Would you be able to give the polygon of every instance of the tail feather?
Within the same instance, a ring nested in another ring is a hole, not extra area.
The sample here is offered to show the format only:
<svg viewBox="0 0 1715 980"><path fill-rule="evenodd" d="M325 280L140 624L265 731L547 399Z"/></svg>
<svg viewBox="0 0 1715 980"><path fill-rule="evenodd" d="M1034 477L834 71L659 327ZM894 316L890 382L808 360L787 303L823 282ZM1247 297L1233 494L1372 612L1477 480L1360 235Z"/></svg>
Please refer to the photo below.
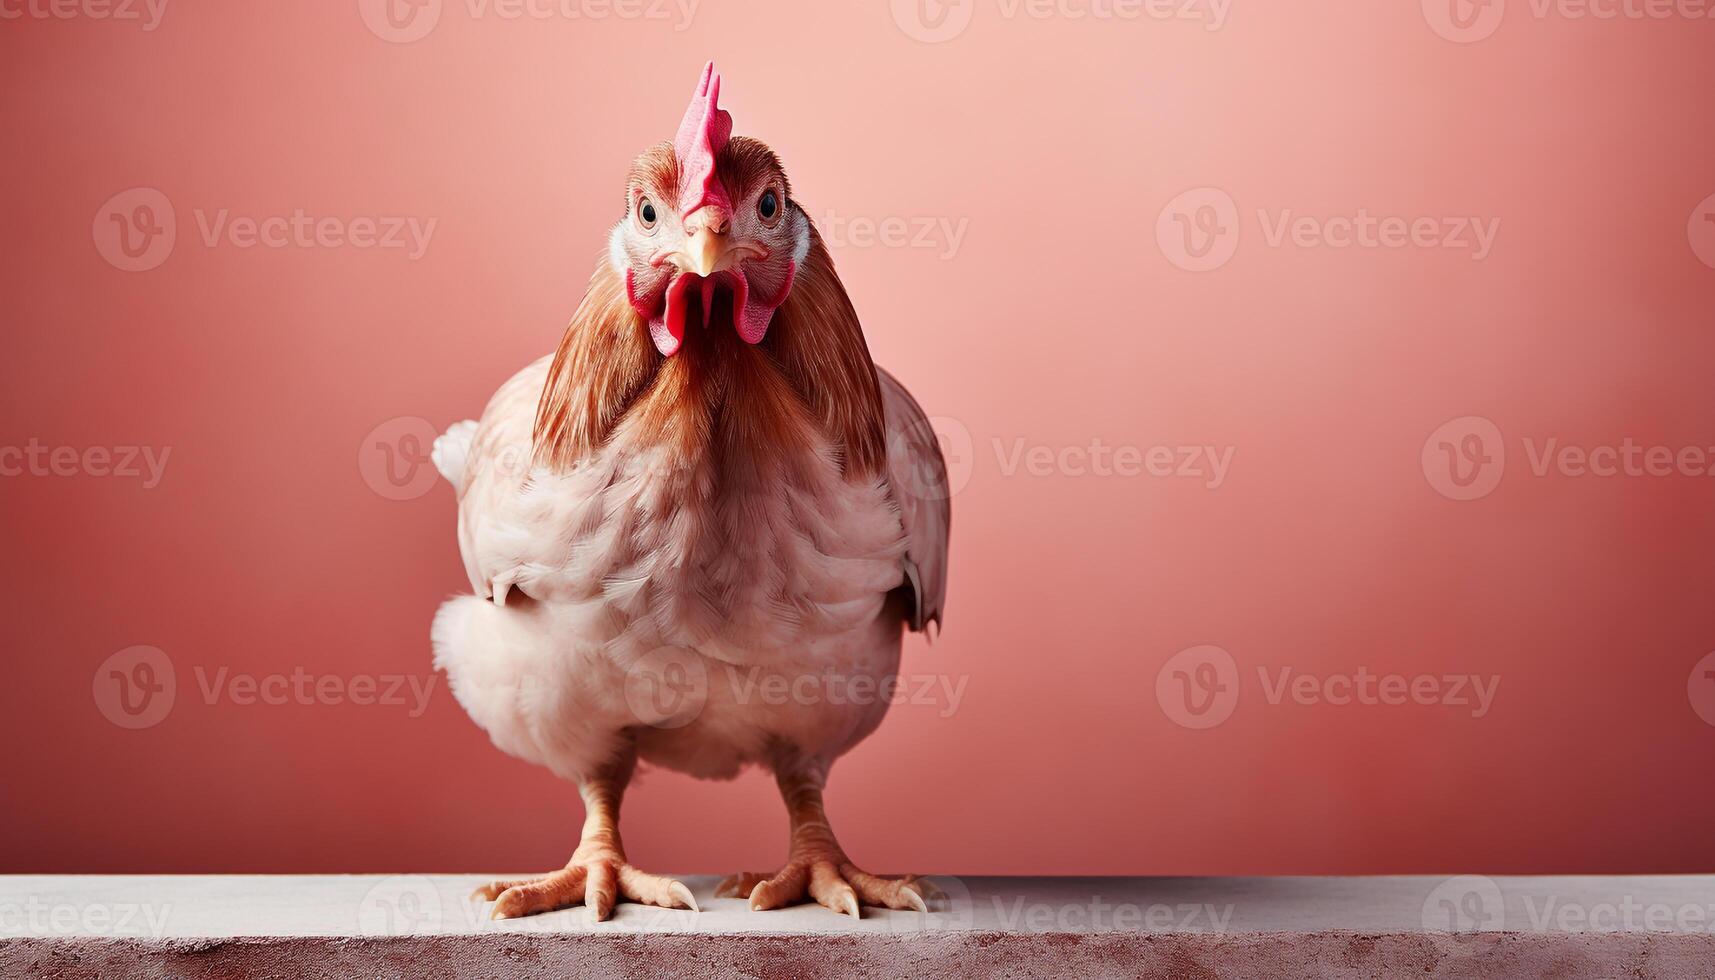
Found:
<svg viewBox="0 0 1715 980"><path fill-rule="evenodd" d="M532 718L543 706L539 699L552 694L555 671L553 652L544 630L527 611L499 607L484 599L469 595L452 598L440 607L430 629L436 669L446 672L454 697L503 750L531 761L545 762L541 749L531 734Z"/></svg>
<svg viewBox="0 0 1715 980"><path fill-rule="evenodd" d="M463 488L472 445L478 426L475 420L466 420L454 424L443 434L436 439L431 450L431 458L438 471L457 489Z"/></svg>

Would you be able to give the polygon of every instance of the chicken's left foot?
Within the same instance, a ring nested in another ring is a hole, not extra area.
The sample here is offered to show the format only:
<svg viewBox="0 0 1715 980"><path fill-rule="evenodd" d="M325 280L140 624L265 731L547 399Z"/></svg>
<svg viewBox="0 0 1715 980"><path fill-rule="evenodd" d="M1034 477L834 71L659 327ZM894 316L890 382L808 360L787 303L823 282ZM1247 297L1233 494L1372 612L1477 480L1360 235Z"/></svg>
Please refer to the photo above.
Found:
<svg viewBox="0 0 1715 980"><path fill-rule="evenodd" d="M587 905L593 918L601 922L609 917L618 898L665 908L698 910L695 899L687 886L676 880L643 872L626 863L622 855L609 852L575 858L566 868L534 879L497 880L477 888L471 898L495 902L490 916L495 920L515 918L581 904Z"/></svg>
<svg viewBox="0 0 1715 980"><path fill-rule="evenodd" d="M778 909L812 900L834 911L859 918L862 905L900 910L928 911L926 899L933 896L931 885L914 874L896 879L884 878L862 871L837 852L794 857L779 873L771 875L749 872L732 875L722 881L716 891L717 897L748 897L752 911Z"/></svg>

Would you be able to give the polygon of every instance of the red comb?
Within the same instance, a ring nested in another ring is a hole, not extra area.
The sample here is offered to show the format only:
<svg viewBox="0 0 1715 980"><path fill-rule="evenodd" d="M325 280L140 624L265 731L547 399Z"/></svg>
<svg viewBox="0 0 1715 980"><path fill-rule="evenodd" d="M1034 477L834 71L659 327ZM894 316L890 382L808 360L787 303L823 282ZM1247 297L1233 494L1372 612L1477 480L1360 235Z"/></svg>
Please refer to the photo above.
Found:
<svg viewBox="0 0 1715 980"><path fill-rule="evenodd" d="M716 157L731 137L732 123L730 114L719 107L720 76L714 72L714 65L711 60L705 68L675 137L674 147L680 171L681 216L686 217L704 206L717 205L731 211L731 204L716 177Z"/></svg>

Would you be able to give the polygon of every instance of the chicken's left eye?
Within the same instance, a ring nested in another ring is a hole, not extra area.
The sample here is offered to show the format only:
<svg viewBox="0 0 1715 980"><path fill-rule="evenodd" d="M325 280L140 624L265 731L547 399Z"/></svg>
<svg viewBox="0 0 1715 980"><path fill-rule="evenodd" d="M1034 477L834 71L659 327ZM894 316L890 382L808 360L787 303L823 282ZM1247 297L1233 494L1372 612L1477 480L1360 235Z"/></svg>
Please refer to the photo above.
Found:
<svg viewBox="0 0 1715 980"><path fill-rule="evenodd" d="M779 199L773 190L768 190L761 197L758 207L760 216L765 220L772 220L779 211Z"/></svg>

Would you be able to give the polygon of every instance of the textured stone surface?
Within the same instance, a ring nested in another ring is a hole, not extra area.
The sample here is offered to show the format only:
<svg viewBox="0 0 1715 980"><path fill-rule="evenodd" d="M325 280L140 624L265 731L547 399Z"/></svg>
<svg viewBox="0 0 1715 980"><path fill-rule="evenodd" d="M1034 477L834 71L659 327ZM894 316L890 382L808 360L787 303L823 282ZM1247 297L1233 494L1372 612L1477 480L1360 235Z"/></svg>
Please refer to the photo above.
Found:
<svg viewBox="0 0 1715 980"><path fill-rule="evenodd" d="M1626 877L1275 879L937 879L949 897L928 915L869 910L856 922L814 907L752 914L741 901L713 899L713 878L687 878L705 911L695 914L621 905L613 921L595 924L579 909L494 924L466 897L478 876L0 877L0 976L46 977L413 976L556 977L573 975L752 976L854 975L1264 977L1707 977L1715 974L1715 878L1682 876Z"/></svg>

